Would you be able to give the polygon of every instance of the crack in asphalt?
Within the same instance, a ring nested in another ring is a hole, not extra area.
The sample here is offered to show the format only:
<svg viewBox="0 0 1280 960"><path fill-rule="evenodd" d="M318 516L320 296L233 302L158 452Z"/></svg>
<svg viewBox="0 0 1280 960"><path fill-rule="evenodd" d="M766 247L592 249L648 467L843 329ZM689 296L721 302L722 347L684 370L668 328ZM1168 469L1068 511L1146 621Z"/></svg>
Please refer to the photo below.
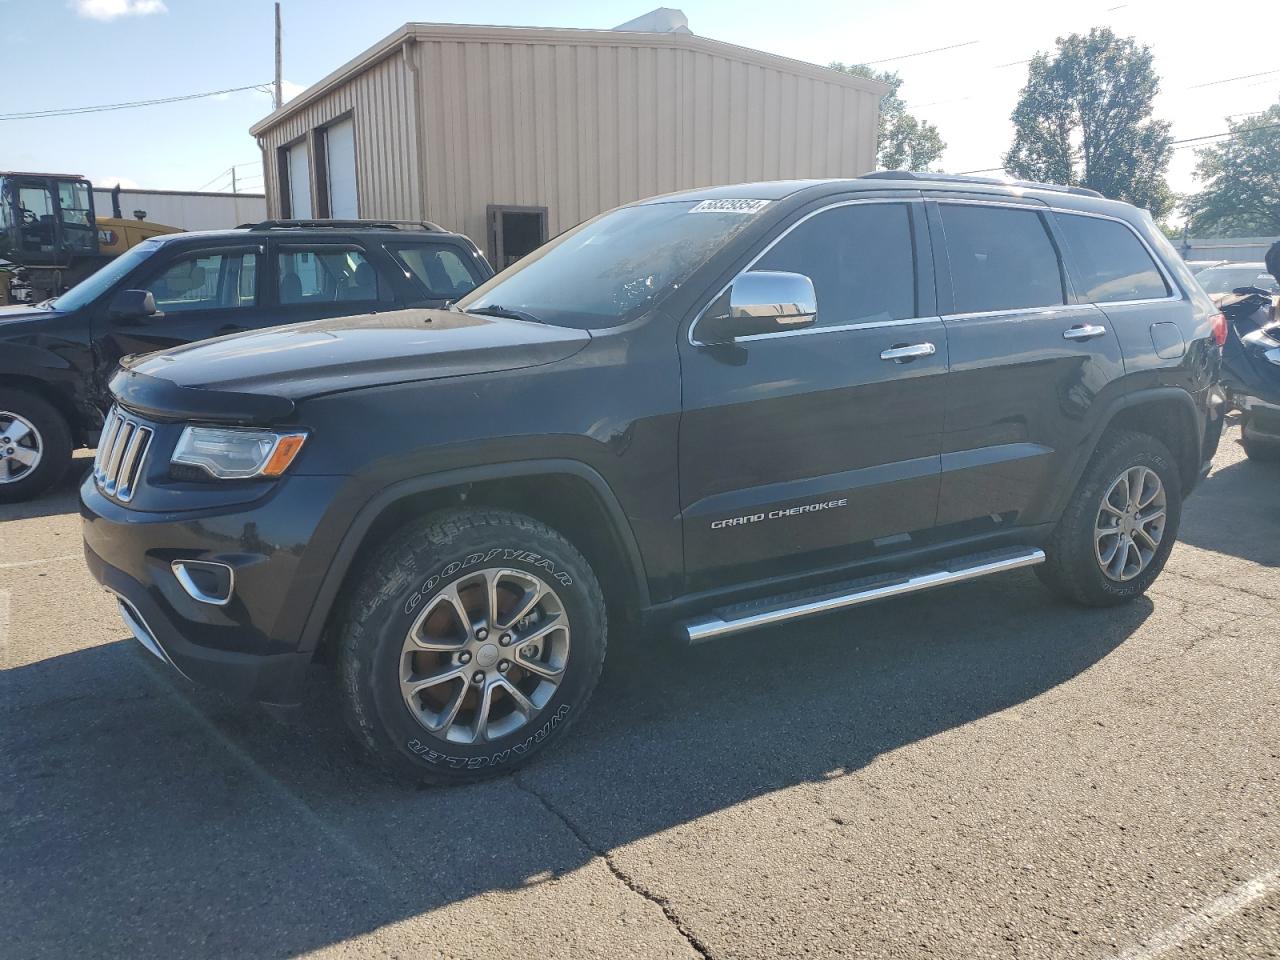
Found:
<svg viewBox="0 0 1280 960"><path fill-rule="evenodd" d="M652 892L620 867L609 852L594 845L570 817L557 808L544 794L523 781L518 775L513 775L511 779L516 786L540 802L545 809L560 821L585 849L601 859L615 878L631 891L659 908L669 923L681 936L695 953L706 960L715 960L710 950L688 927L680 918L668 899Z"/></svg>

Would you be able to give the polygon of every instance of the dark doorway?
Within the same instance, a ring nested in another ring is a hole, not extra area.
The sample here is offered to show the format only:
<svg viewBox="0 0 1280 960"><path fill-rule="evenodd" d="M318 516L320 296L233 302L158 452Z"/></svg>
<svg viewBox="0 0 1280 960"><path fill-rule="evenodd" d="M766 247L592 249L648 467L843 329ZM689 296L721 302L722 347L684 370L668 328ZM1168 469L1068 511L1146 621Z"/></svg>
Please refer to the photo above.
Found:
<svg viewBox="0 0 1280 960"><path fill-rule="evenodd" d="M525 256L547 240L547 226L548 212L546 207L536 207L501 205L489 205L487 209L488 229L488 253L493 267L499 271Z"/></svg>

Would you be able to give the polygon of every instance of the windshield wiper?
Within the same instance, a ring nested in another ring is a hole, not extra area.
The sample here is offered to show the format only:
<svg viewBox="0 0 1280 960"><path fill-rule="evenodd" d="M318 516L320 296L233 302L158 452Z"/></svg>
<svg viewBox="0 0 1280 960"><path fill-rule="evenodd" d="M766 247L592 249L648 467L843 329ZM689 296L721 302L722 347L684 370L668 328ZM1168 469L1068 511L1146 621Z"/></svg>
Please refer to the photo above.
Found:
<svg viewBox="0 0 1280 960"><path fill-rule="evenodd" d="M535 323L543 323L543 321L531 314L520 310L495 304L471 308L462 312L473 314L484 315Z"/></svg>

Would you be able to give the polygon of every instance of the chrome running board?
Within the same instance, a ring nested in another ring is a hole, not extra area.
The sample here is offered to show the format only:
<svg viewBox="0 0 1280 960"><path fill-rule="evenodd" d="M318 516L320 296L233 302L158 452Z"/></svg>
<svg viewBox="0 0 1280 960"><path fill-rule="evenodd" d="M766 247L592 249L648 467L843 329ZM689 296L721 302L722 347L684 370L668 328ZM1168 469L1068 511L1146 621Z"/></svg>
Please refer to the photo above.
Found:
<svg viewBox="0 0 1280 960"><path fill-rule="evenodd" d="M679 624L678 630L684 640L691 645L746 631L845 609L878 600L917 592L1038 564L1045 560L1045 553L1039 548L1017 547L956 558L937 565L820 587L812 590L722 607L705 616Z"/></svg>

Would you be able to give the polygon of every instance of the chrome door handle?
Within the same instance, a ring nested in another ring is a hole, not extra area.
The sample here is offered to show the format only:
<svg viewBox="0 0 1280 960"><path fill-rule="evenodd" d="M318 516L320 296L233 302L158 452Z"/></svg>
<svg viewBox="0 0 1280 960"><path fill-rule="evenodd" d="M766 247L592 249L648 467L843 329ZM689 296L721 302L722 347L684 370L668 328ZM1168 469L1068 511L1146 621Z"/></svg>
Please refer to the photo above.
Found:
<svg viewBox="0 0 1280 960"><path fill-rule="evenodd" d="M1104 335L1107 332L1105 327L1097 324L1075 325L1063 332L1063 338L1069 340L1085 340Z"/></svg>
<svg viewBox="0 0 1280 960"><path fill-rule="evenodd" d="M920 357L930 356L936 353L935 345L930 342L892 347L881 352L880 356L881 360L904 362Z"/></svg>

